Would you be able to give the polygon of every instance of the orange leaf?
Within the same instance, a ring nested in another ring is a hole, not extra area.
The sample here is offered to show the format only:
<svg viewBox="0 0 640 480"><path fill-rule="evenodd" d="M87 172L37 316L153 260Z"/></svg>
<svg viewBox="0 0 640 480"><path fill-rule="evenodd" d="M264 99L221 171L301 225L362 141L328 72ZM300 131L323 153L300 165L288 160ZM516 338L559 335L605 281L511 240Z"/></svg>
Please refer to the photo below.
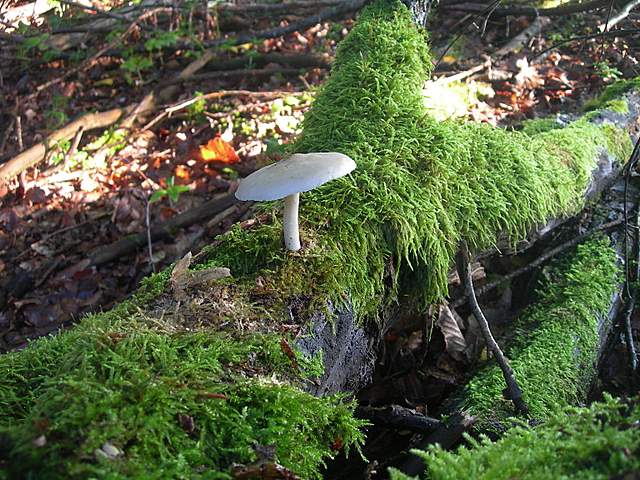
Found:
<svg viewBox="0 0 640 480"><path fill-rule="evenodd" d="M178 178L185 180L189 180L190 176L190 172L188 167L184 165L177 165L175 168L175 176Z"/></svg>
<svg viewBox="0 0 640 480"><path fill-rule="evenodd" d="M206 145L200 146L200 150L203 160L208 161L215 161L225 163L236 163L240 161L240 159L231 145L227 142L218 137L210 140Z"/></svg>

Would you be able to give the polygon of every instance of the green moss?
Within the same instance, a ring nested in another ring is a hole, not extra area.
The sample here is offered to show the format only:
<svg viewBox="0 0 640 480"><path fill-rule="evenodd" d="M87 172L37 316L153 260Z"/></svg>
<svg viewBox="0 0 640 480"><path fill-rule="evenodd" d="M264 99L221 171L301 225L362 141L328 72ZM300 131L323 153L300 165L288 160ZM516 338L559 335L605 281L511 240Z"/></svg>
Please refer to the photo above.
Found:
<svg viewBox="0 0 640 480"><path fill-rule="evenodd" d="M360 320L374 320L382 306L401 297L407 308L424 307L447 296L447 277L458 243L465 238L474 250L492 247L500 234L516 243L534 224L579 210L599 149L613 144L610 130L583 121L534 135L499 130L489 126L436 121L427 114L421 88L433 69L425 35L414 28L407 10L398 0L376 1L366 7L348 37L340 44L331 75L304 121L304 132L290 151L341 151L353 157L359 166L353 174L302 196L301 225L305 248L297 254L284 251L279 213L270 215L252 227L238 226L214 242L200 268L228 266L234 276L190 293L190 301L177 302L166 289L169 271L152 278L134 299L105 314L85 319L73 330L0 359L0 406L11 413L0 420L2 457L16 473L60 472L63 477L214 478L226 475L228 463L254 460L253 444L276 444L279 461L305 478L316 477L322 460L332 455L331 444L339 436L347 447L361 442L360 423L351 416L352 406L335 397L316 399L302 392L303 376L318 374L320 358L299 362L304 372L294 371L279 348L276 324L291 321L291 305L296 306L296 320L304 323L306 311L349 303ZM94 451L107 441L125 452L121 459L102 461ZM180 414L192 419L196 429L190 432L175 418ZM31 443L43 433L48 443L36 449ZM225 398L202 397L198 392L225 394ZM263 212L277 210L274 204L265 204Z"/></svg>
<svg viewBox="0 0 640 480"><path fill-rule="evenodd" d="M548 131L562 128L562 124L561 124L554 118L543 118L539 119L526 120L522 122L522 127L520 131L530 136L536 135Z"/></svg>
<svg viewBox="0 0 640 480"><path fill-rule="evenodd" d="M535 428L520 426L512 429L495 444L484 438L479 442L469 439L473 448L461 447L455 452L448 452L436 447L427 452L414 452L425 459L428 470L427 478L434 480L444 480L466 478L485 480L519 479L524 480L554 480L558 479L601 480L622 477L640 469L640 405L637 398L629 403L607 397L604 402L594 404L588 408L565 408L552 414L546 423ZM392 480L408 480L409 478L394 471L391 475Z"/></svg>
<svg viewBox="0 0 640 480"><path fill-rule="evenodd" d="M630 90L640 88L640 77L635 77L635 78L623 80L619 80L608 86L604 89L600 96L585 103L584 108L583 106L584 111L589 111L607 109L620 113L628 113L628 106L626 101L621 99L621 97Z"/></svg>
<svg viewBox="0 0 640 480"><path fill-rule="evenodd" d="M423 307L447 296L447 277L459 241L464 237L476 250L494 246L498 235L506 235L514 242L522 238L530 227L553 216L575 213L582 205L580 199L588 184L600 148L610 145L609 130L580 120L565 128L530 135L519 132L507 132L484 125L435 121L423 106L422 86L433 68L424 35L413 28L406 9L396 2L377 2L365 9L349 36L340 44L331 75L304 120L302 135L290 150L299 152L318 151L339 151L350 155L359 165L352 175L301 196L301 226L307 247L300 255L283 253L279 220L248 232L238 229L223 239L210 256L212 264L236 267L251 277L273 278L272 291L315 298L319 306L329 300L340 303L346 291L359 318L375 317L382 304L399 296L409 297Z"/></svg>
<svg viewBox="0 0 640 480"><path fill-rule="evenodd" d="M607 316L612 294L617 290L616 253L603 241L594 240L579 246L573 258L557 265L547 273L549 280L539 293L539 300L517 321L515 340L507 352L530 410L530 415L537 420L546 420L556 408L583 403L594 371L594 362L598 345L598 319ZM478 373L468 384L463 393L463 409L478 417L478 428L484 429L502 425L507 418L515 415L511 402L505 399L502 393L504 382L501 372L492 362L491 366Z"/></svg>
<svg viewBox="0 0 640 480"><path fill-rule="evenodd" d="M279 336L257 334L239 337L217 332L171 333L155 322L138 315L118 320L109 315L100 315L84 320L80 326L68 333L40 341L21 352L0 356L0 369L4 376L0 389L0 407L3 413L0 423L0 462L12 478L24 478L26 474L38 478L230 478L228 470L232 463L247 463L256 459L255 445L276 445L277 460L306 478L315 478L324 459L333 455L331 445L339 438L350 448L362 441L361 422L352 417L352 404L337 397L316 398L299 390L298 374L281 348ZM107 442L124 452L118 459L104 459L98 451ZM36 449L32 442L42 434L47 444Z"/></svg>

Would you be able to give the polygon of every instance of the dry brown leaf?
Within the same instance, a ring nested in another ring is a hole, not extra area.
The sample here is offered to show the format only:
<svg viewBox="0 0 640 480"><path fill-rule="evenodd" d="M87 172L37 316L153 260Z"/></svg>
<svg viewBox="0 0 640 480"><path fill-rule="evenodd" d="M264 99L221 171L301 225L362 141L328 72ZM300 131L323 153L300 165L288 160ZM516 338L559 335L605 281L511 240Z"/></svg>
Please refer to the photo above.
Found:
<svg viewBox="0 0 640 480"><path fill-rule="evenodd" d="M444 336L446 347L446 351L455 359L460 361L464 360L463 353L467 345L464 337L461 332L459 324L456 318L457 314L445 304L439 305L439 314L437 324Z"/></svg>
<svg viewBox="0 0 640 480"><path fill-rule="evenodd" d="M230 270L225 267L215 267L204 270L190 272L190 277L188 282L188 286L194 286L211 281L231 276Z"/></svg>
<svg viewBox="0 0 640 480"><path fill-rule="evenodd" d="M189 251L185 256L176 263L171 275L171 284L176 298L180 300L185 297L185 289L212 281L231 276L230 270L225 267L213 267L208 269L196 271L189 271L189 267L192 259L192 255Z"/></svg>
<svg viewBox="0 0 640 480"><path fill-rule="evenodd" d="M184 297L184 291L187 285L189 276L189 267L191 262L192 256L191 252L187 252L185 256L177 262L172 271L170 282L174 292L174 295L179 299Z"/></svg>

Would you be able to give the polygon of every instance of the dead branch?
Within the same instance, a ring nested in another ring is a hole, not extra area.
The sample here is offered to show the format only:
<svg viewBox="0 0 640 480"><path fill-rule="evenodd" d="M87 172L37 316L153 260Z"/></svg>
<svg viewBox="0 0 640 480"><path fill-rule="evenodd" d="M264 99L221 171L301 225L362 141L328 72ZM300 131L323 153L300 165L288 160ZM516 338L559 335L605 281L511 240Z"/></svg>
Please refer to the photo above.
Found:
<svg viewBox="0 0 640 480"><path fill-rule="evenodd" d="M462 80L491 67L493 63L505 57L522 49L534 36L539 34L541 30L552 22L548 17L538 17L525 29L517 35L505 45L492 54L490 57L486 57L484 62L468 69L457 73L448 77L442 77L435 81L439 84L447 84Z"/></svg>
<svg viewBox="0 0 640 480"><path fill-rule="evenodd" d="M152 242L162 238L170 238L173 231L190 226L196 223L204 222L238 202L234 194L230 193L208 201L199 206L177 215L150 229L149 234ZM147 242L147 231L128 236L107 246L101 246L93 250L87 257L89 261L89 266L101 266L145 246Z"/></svg>
<svg viewBox="0 0 640 480"><path fill-rule="evenodd" d="M218 12L227 12L237 14L288 14L295 10L302 10L317 9L323 7L332 7L340 4L341 0L316 0L312 1L296 1L281 3L258 3L241 5L237 5L229 3L220 4L215 7Z"/></svg>
<svg viewBox="0 0 640 480"><path fill-rule="evenodd" d="M205 80L219 80L240 77L258 77L269 76L277 74L288 75L296 75L301 73L301 68L268 68L264 69L245 69L213 72L209 72L200 74L196 74L184 79L175 79L164 83L169 85L185 83L199 82Z"/></svg>
<svg viewBox="0 0 640 480"><path fill-rule="evenodd" d="M513 403L516 411L521 414L526 415L528 411L528 408L522 397L522 391L517 382L513 370L510 366L508 361L492 334L488 323L479 305L475 294L471 270L471 260L468 248L466 242L462 242L456 261L460 279L464 282L467 296L474 315L479 324L488 349L494 356L503 374L507 387L508 397Z"/></svg>
<svg viewBox="0 0 640 480"><path fill-rule="evenodd" d="M565 252L590 237L597 233L609 230L619 226L623 223L623 219L622 218L600 225L561 244L555 247L537 258L532 262L498 279L487 284L476 290L476 296L480 297L492 291L501 285L537 268L560 254ZM457 308L467 303L468 298L464 297L452 302L452 307Z"/></svg>
<svg viewBox="0 0 640 480"><path fill-rule="evenodd" d="M538 8L527 6L517 6L499 7L493 10L490 15L492 17L503 17L513 15L517 15L537 17L541 16L554 17L595 10L606 7L611 0L593 0L585 3L574 3L552 8ZM470 13L481 13L486 11L486 5L477 3L458 3L460 4L444 5L442 8L447 11L458 11Z"/></svg>
<svg viewBox="0 0 640 480"><path fill-rule="evenodd" d="M81 127L85 131L108 127L116 123L118 120L131 111L130 107L125 108L118 108L103 112L86 114L58 130L48 136L46 140L35 145L19 154L0 166L0 185L4 184L12 179L21 172L35 165L45 158L48 148L60 141L72 139L77 132Z"/></svg>
<svg viewBox="0 0 640 480"><path fill-rule="evenodd" d="M358 416L362 416L376 423L398 430L409 430L413 432L424 434L432 432L439 428L443 425L441 421L427 416L414 410L398 405L392 405L385 407L358 407Z"/></svg>
<svg viewBox="0 0 640 480"><path fill-rule="evenodd" d="M236 45L253 42L257 39L267 39L279 37L297 31L305 30L319 23L339 17L345 14L357 11L365 5L366 0L347 0L334 7L328 8L300 21L292 23L286 26L256 32L252 34L242 35L234 38L222 39L217 39L209 42L205 42L205 47L212 47L222 45Z"/></svg>
<svg viewBox="0 0 640 480"><path fill-rule="evenodd" d="M604 25L600 27L600 31L603 32L610 29L616 25L629 16L629 15L632 10L640 5L640 0L633 0L627 4L621 9L619 13L609 19Z"/></svg>

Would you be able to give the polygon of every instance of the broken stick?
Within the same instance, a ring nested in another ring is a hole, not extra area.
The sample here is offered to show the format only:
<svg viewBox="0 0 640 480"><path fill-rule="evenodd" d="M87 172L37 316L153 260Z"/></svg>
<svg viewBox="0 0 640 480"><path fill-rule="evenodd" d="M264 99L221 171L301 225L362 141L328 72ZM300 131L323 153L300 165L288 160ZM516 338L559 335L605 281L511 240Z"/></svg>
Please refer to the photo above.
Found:
<svg viewBox="0 0 640 480"><path fill-rule="evenodd" d="M475 295L470 265L471 261L467 243L463 241L460 248L457 259L457 266L460 278L464 281L469 302L472 308L473 313L479 324L488 349L494 355L499 366L502 371L507 387L508 398L512 401L517 412L524 414L528 414L528 408L522 397L522 391L515 378L515 375L506 357L495 340L492 334L487 321L479 306L477 299Z"/></svg>

